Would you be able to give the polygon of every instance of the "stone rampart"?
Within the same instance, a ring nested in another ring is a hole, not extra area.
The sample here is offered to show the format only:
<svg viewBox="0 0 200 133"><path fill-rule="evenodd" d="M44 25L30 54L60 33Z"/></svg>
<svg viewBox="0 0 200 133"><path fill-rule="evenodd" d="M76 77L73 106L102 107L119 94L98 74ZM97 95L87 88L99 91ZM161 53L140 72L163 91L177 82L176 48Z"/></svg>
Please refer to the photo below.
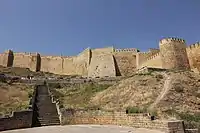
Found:
<svg viewBox="0 0 200 133"><path fill-rule="evenodd" d="M168 69L189 69L190 67L188 57L187 58L186 45L185 40L177 38L166 38L161 40L160 41L159 45L160 49L160 54L162 62L162 67Z"/></svg>
<svg viewBox="0 0 200 133"><path fill-rule="evenodd" d="M13 53L14 56L13 65L11 66L16 67L29 68L30 70L35 71L39 71L40 69L40 63L39 58L40 60L40 55L37 53Z"/></svg>
<svg viewBox="0 0 200 133"><path fill-rule="evenodd" d="M59 56L41 56L41 68L40 70L45 72L49 72L57 74L61 74L62 73L63 61L65 59Z"/></svg>
<svg viewBox="0 0 200 133"><path fill-rule="evenodd" d="M138 67L141 68L146 66L154 68L162 68L162 63L160 55L160 53L158 53L154 55L147 58L147 60Z"/></svg>
<svg viewBox="0 0 200 133"><path fill-rule="evenodd" d="M113 54L115 63L116 73L117 71L117 76L127 76L133 74L136 69L136 53L134 52L116 52L114 53Z"/></svg>
<svg viewBox="0 0 200 133"><path fill-rule="evenodd" d="M200 43L198 42L196 43L191 45L186 48L187 53L191 69L198 69L196 70L200 71Z"/></svg>
<svg viewBox="0 0 200 133"><path fill-rule="evenodd" d="M135 48L126 48L124 49L114 49L114 52L118 53L119 52L128 52L128 53L132 52L137 53L139 50Z"/></svg>
<svg viewBox="0 0 200 133"><path fill-rule="evenodd" d="M105 55L93 56L92 57L91 61L88 71L88 77L104 77L109 76L107 77L112 77L116 76L115 62L112 54L103 54Z"/></svg>
<svg viewBox="0 0 200 133"><path fill-rule="evenodd" d="M55 73L55 74L68 75L81 75L86 76L88 73L88 67L90 62L91 56L91 54L90 49L87 49L85 50L77 56L66 57L64 56L41 56L41 71Z"/></svg>
<svg viewBox="0 0 200 133"><path fill-rule="evenodd" d="M107 47L105 48L99 48L93 49L91 50L92 56L93 58L93 56L97 56L106 54L110 54L114 52L114 48L112 47Z"/></svg>
<svg viewBox="0 0 200 133"><path fill-rule="evenodd" d="M96 124L109 125L107 124L115 125L128 126L138 128L142 128L157 129L163 131L164 131L167 133L184 133L184 125L183 121L166 121L156 120L152 120L145 114L126 114L126 112L105 111L97 110L78 110L69 109L65 110L62 110L61 122L63 125L70 124Z"/></svg>

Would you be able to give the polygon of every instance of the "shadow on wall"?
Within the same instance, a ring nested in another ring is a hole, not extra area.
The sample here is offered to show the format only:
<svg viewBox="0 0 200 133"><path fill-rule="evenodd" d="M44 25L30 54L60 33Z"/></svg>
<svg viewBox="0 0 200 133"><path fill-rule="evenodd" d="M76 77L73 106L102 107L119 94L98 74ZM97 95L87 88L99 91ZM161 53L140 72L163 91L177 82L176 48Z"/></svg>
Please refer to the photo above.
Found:
<svg viewBox="0 0 200 133"><path fill-rule="evenodd" d="M116 76L121 76L121 73L116 60L114 56L113 59L114 57L114 63L116 71Z"/></svg>
<svg viewBox="0 0 200 133"><path fill-rule="evenodd" d="M8 56L8 60L7 65L8 67L12 67L13 65L14 56L12 51L9 51Z"/></svg>

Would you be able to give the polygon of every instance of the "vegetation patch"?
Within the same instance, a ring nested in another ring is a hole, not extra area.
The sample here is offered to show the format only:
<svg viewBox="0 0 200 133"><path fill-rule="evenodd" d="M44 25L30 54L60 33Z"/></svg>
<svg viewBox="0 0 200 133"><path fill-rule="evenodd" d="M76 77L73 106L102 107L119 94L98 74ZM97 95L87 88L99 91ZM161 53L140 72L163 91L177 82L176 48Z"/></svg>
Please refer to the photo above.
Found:
<svg viewBox="0 0 200 133"><path fill-rule="evenodd" d="M90 104L90 100L95 94L104 90L108 88L111 85L106 84L90 83L85 83L81 84L74 84L70 86L61 88L51 88L50 86L51 91L55 97L55 98L59 99L60 103L65 107L70 108L87 108L92 107L94 106ZM99 106L98 108L100 108Z"/></svg>
<svg viewBox="0 0 200 133"><path fill-rule="evenodd" d="M32 97L33 91L34 91L33 87L25 84L14 84L10 85L1 83L0 86L0 115L12 114L10 113L13 111L19 111L28 109L30 100Z"/></svg>

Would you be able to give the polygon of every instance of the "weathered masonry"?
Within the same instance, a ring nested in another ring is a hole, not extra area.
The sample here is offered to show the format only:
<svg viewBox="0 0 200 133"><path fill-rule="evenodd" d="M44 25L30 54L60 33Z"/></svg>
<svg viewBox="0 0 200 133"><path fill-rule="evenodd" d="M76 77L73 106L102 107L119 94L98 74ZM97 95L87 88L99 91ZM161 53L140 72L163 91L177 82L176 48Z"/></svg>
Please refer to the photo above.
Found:
<svg viewBox="0 0 200 133"><path fill-rule="evenodd" d="M76 56L44 56L37 53L17 53L10 50L6 51L0 55L0 65L7 67L17 67L28 68L33 71L40 71L49 72L57 74L68 75L78 75L90 77L107 77L122 76L126 76L133 73L138 69L145 67L159 68L172 69L190 69L200 71L200 43L196 43L191 45L187 47L185 40L177 38L165 38L160 40L159 45L159 49L151 49L146 52L141 52L137 49L133 48L125 49L116 49L112 47L93 49L88 48Z"/></svg>

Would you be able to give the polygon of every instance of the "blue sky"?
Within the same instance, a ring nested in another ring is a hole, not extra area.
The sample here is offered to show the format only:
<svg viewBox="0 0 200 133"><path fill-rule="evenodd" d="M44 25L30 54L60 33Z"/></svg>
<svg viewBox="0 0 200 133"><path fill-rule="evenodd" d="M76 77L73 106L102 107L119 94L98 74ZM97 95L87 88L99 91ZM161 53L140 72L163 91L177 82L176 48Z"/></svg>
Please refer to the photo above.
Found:
<svg viewBox="0 0 200 133"><path fill-rule="evenodd" d="M156 48L160 39L166 37L177 37L184 38L188 44L194 43L200 40L200 0L0 0L0 53L7 49L11 49L18 52L38 52L47 55L76 55L87 47L96 48L111 46L118 48L137 48L144 51L150 48Z"/></svg>

